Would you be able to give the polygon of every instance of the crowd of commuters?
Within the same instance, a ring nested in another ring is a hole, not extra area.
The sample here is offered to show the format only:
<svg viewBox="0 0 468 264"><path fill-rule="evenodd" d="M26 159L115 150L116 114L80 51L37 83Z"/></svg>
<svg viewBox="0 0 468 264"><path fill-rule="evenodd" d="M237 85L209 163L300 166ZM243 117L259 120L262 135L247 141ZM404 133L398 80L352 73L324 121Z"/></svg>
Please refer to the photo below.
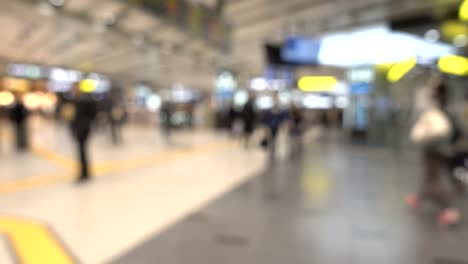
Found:
<svg viewBox="0 0 468 264"><path fill-rule="evenodd" d="M423 167L420 190L407 196L405 200L408 205L413 208L420 208L427 204L436 205L440 210L438 216L438 222L443 225L450 225L458 223L461 217L460 211L457 205L465 191L465 187L468 181L468 141L466 137L468 110L468 95L465 99L462 114L462 118L450 109L449 90L442 79L438 78L429 84L430 104L419 115L411 132L411 140L420 147ZM288 127L290 153L292 157L296 154L301 153L304 133L307 127L303 109L294 105L288 108L280 107L277 99L270 109L257 109L255 102L255 96L250 95L247 101L241 108L229 107L226 117L227 127L231 131L238 129L241 133L242 143L247 150L253 146L264 148L272 162L276 158L278 146L278 136L284 127ZM98 104L91 94L83 92L78 82L72 92L72 96L65 102L59 101L57 105L57 117L67 121L69 125L71 137L75 143L78 160L80 164L77 181L81 183L88 181L91 176L89 165L88 151L89 139L97 122L99 113L103 113L108 125L112 142L117 145L123 142L121 128L127 117L124 100L118 93L110 93L102 103ZM14 129L16 147L18 151L26 151L29 146L27 119L30 115L28 110L20 93L15 93L15 103L9 107L8 117ZM160 107L160 128L165 142L170 143L173 126L171 120L175 107L173 103L165 100ZM450 189L444 186L444 180L450 181ZM261 133L260 138L253 136L257 130Z"/></svg>
<svg viewBox="0 0 468 264"><path fill-rule="evenodd" d="M97 118L99 113L103 114L105 120L102 121L109 127L111 141L116 145L122 142L122 135L121 128L127 116L123 98L116 93L112 92L98 102L91 93L82 91L81 82L77 82L73 87L69 96L58 96L59 99L56 105L55 117L57 122L65 121L69 129L70 138L74 143L76 150L79 167L77 174L77 182L83 183L89 180L91 176L88 151L89 140L93 130L97 125ZM30 135L32 134L28 126L28 120L31 114L25 104L24 93L16 92L14 95L14 103L7 110L7 117L10 122L13 129L13 133L16 150L20 152L28 151L30 147Z"/></svg>
<svg viewBox="0 0 468 264"><path fill-rule="evenodd" d="M291 149L291 154L296 154L301 148L302 142L302 136L305 129L305 120L303 110L293 104L288 108L280 107L277 99L271 108L261 110L256 108L255 103L255 97L251 94L246 102L239 110L233 105L229 108L226 116L227 126L230 135L237 135L240 130L243 144L248 149L252 144L259 145L269 153L269 159L274 160L276 156L278 137L282 127L287 127L290 141L289 145ZM255 131L261 131L262 136L259 142L253 142L253 135Z"/></svg>

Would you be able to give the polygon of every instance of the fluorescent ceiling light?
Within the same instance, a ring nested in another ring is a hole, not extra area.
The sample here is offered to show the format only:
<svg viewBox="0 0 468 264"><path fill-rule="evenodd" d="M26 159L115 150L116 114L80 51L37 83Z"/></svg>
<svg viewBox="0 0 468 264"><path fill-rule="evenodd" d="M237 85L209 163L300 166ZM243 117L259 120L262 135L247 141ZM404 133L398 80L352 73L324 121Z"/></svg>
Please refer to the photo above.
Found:
<svg viewBox="0 0 468 264"><path fill-rule="evenodd" d="M373 65L387 63L396 63L411 57L420 57L425 59L432 58L436 58L453 53L453 49L450 45L437 43L430 43L421 38L405 33L400 33L392 32L386 25L378 25L380 26L370 27L348 32L342 32L325 35L322 39L322 44L319 56L319 60L320 64L344 67L350 67L362 65Z"/></svg>

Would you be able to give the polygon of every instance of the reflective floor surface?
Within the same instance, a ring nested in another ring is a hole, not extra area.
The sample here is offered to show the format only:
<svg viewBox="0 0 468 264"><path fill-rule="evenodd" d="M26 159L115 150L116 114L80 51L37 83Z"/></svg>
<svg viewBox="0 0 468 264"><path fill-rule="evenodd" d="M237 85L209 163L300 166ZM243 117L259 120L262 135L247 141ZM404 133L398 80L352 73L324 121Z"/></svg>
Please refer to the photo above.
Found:
<svg viewBox="0 0 468 264"><path fill-rule="evenodd" d="M40 120L32 123L32 152L19 154L12 150L11 133L3 126L0 165L0 233L7 236L0 236L0 263L15 263L39 253L30 251L32 240L48 246L52 257L67 253L73 263L158 263L169 264L290 263L294 264L311 263L391 263L416 264L439 263L468 263L468 221L453 229L440 229L435 222L435 211L415 212L408 210L403 203L403 196L417 187L420 165L416 156L409 152L396 152L391 149L366 146L354 146L330 140L319 140L306 146L303 154L288 157L286 148L281 147L280 156L275 163L268 162L266 154L256 144L246 151L240 142L223 134L200 130L175 134L171 145L164 144L156 129L148 127L128 127L125 131L125 145L113 146L105 131L97 132L93 138L91 150L95 179L87 185L74 184L75 171L74 150L67 129ZM467 202L463 201L464 217L468 219ZM26 226L32 232L22 232Z"/></svg>
<svg viewBox="0 0 468 264"><path fill-rule="evenodd" d="M344 263L389 264L468 263L468 222L450 230L439 228L435 222L434 210L421 213L409 211L403 204L404 195L415 188L420 171L415 156L392 152L386 149L329 144L315 144L307 148L304 154L268 167L264 172L242 184L234 190L187 217L182 221L162 233L154 236L115 260L113 263L157 263L174 264L193 263L197 264L214 263L277 264Z"/></svg>

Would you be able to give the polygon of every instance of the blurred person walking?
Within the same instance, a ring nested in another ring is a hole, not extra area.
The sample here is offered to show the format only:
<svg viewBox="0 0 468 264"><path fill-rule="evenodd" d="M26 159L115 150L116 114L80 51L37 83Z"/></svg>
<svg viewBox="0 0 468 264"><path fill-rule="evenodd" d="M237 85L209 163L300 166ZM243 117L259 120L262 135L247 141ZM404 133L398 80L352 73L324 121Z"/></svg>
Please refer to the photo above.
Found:
<svg viewBox="0 0 468 264"><path fill-rule="evenodd" d="M88 94L81 91L79 83L77 83L74 88L74 98L72 102L73 106L73 117L71 118L70 127L73 138L77 146L78 157L80 164L78 183L84 183L90 179L89 163L87 150L89 137L90 136L93 123L97 115L97 105L93 98Z"/></svg>
<svg viewBox="0 0 468 264"><path fill-rule="evenodd" d="M451 190L444 189L442 182L443 177L441 173L446 172L449 164L449 153L457 137L457 130L455 125L447 110L448 92L444 83L440 79L436 84L432 95L433 103L431 108L422 113L411 132L411 137L412 141L422 146L422 162L424 167L420 193L411 194L406 197L406 203L413 208L419 208L424 201L432 202L441 208L438 218L439 225L451 225L460 222L460 213L459 209L455 208L454 204L457 197L457 193Z"/></svg>
<svg viewBox="0 0 468 264"><path fill-rule="evenodd" d="M9 118L13 125L15 129L16 143L16 147L18 151L24 151L28 149L28 138L27 119L29 115L29 112L25 106L23 102L23 98L20 93L15 93L15 102L11 108L9 112Z"/></svg>
<svg viewBox="0 0 468 264"><path fill-rule="evenodd" d="M254 99L250 97L249 97L240 114L243 124L243 133L245 149L246 148L250 147L249 146L250 139L255 127L256 115L254 107Z"/></svg>
<svg viewBox="0 0 468 264"><path fill-rule="evenodd" d="M173 127L172 122L172 118L174 111L174 106L172 102L168 101L164 101L162 104L160 111L160 125L163 138L166 144L169 145L171 144L171 136Z"/></svg>
<svg viewBox="0 0 468 264"><path fill-rule="evenodd" d="M266 111L263 116L262 121L266 128L265 136L261 143L263 147L268 148L270 161L274 161L276 157L277 141L277 137L280 129L283 123L287 120L288 116L285 112L280 109L277 103L271 109Z"/></svg>
<svg viewBox="0 0 468 264"><path fill-rule="evenodd" d="M119 145L123 142L122 129L123 124L125 121L127 113L123 104L115 92L110 93L109 103L107 111L107 115L110 127L112 143L115 145Z"/></svg>
<svg viewBox="0 0 468 264"><path fill-rule="evenodd" d="M302 148L303 140L302 136L304 131L304 118L303 113L297 106L293 105L291 107L289 119L290 124L289 135L290 137L291 155L292 156L301 152Z"/></svg>
<svg viewBox="0 0 468 264"><path fill-rule="evenodd" d="M233 137L236 135L235 127L238 115L238 114L235 107L234 102L230 102L229 107L227 111L227 127L229 135Z"/></svg>

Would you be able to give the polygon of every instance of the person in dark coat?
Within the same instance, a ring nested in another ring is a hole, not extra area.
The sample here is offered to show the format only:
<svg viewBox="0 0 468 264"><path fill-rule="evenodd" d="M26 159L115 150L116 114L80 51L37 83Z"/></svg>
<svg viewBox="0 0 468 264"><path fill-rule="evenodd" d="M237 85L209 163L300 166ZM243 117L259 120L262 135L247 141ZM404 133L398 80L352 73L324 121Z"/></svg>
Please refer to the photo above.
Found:
<svg viewBox="0 0 468 264"><path fill-rule="evenodd" d="M110 127L112 143L115 145L120 145L123 141L122 132L122 128L124 121L126 117L126 111L122 102L118 95L115 92L110 94L110 96L107 101L108 104L106 108L106 112L108 120Z"/></svg>
<svg viewBox="0 0 468 264"><path fill-rule="evenodd" d="M16 148L20 151L24 151L28 149L28 139L27 120L29 113L23 102L22 98L19 94L15 94L15 99L16 99L14 104L11 108L9 114L9 118L13 125L15 129L16 141Z"/></svg>
<svg viewBox="0 0 468 264"><path fill-rule="evenodd" d="M293 105L292 104L289 116L290 125L290 129L291 149L291 154L295 154L299 153L302 149L302 138L304 127L304 118L303 113L297 106Z"/></svg>
<svg viewBox="0 0 468 264"><path fill-rule="evenodd" d="M162 104L160 111L160 120L161 120L160 124L161 130L165 143L169 145L171 144L171 135L173 127L172 122L172 117L174 113L175 109L174 110L175 107L173 103L169 101L164 101Z"/></svg>
<svg viewBox="0 0 468 264"><path fill-rule="evenodd" d="M92 126L97 114L97 107L96 103L89 94L82 93L79 88L79 85L76 85L74 89L75 97L73 101L74 111L74 116L71 121L70 126L73 138L77 144L80 167L78 182L80 183L85 182L90 179L89 164L87 148L88 144L89 137L91 133Z"/></svg>
<svg viewBox="0 0 468 264"><path fill-rule="evenodd" d="M244 106L241 112L241 116L243 124L243 132L245 147L247 148L249 144L250 138L253 132L255 127L256 115L254 107L254 101L251 97Z"/></svg>
<svg viewBox="0 0 468 264"><path fill-rule="evenodd" d="M238 115L237 110L236 112L235 106L233 102L231 102L229 108L227 112L227 128L230 135L233 136L235 135L235 126Z"/></svg>

